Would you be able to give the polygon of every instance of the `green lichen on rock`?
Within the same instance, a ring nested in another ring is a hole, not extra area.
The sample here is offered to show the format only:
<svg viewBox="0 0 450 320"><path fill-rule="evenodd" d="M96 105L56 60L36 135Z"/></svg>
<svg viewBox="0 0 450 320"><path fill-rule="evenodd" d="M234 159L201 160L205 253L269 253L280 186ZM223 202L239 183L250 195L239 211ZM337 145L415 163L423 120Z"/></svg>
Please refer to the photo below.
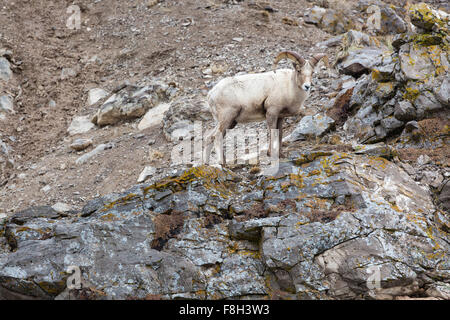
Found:
<svg viewBox="0 0 450 320"><path fill-rule="evenodd" d="M416 100L416 98L420 95L420 91L417 89L415 89L408 87L405 88L405 94L404 92L403 97L404 99L412 102Z"/></svg>
<svg viewBox="0 0 450 320"><path fill-rule="evenodd" d="M447 31L446 25L447 21L442 20L438 15L436 11L434 10L427 4L422 2L411 6L409 10L409 15L413 24L417 26L426 30L431 31L437 25L439 29Z"/></svg>
<svg viewBox="0 0 450 320"><path fill-rule="evenodd" d="M445 42L445 38L441 35L435 34L426 33L423 33L419 34L415 34L410 37L411 41L416 44L423 46L441 45Z"/></svg>

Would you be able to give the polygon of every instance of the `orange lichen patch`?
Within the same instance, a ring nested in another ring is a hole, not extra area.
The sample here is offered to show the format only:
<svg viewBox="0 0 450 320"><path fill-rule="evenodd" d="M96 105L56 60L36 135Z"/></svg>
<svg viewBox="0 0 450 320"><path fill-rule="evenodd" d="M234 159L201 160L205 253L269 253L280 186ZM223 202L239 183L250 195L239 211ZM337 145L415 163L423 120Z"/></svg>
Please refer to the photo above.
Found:
<svg viewBox="0 0 450 320"><path fill-rule="evenodd" d="M377 87L376 90L377 92L383 96L387 96L391 94L392 93L394 89L394 85L393 82L380 82Z"/></svg>
<svg viewBox="0 0 450 320"><path fill-rule="evenodd" d="M370 166L378 168L384 170L389 165L389 161L384 158L380 157L369 157L369 161L368 162Z"/></svg>
<svg viewBox="0 0 450 320"><path fill-rule="evenodd" d="M431 226L429 226L426 230L427 236L432 240L434 244L433 248L432 248L434 252L425 256L429 259L437 259L442 258L445 254L445 252L440 246L437 242L433 234L433 231Z"/></svg>
<svg viewBox="0 0 450 320"><path fill-rule="evenodd" d="M100 217L101 220L106 221L116 221L121 219L115 215L111 213L107 214L106 214Z"/></svg>
<svg viewBox="0 0 450 320"><path fill-rule="evenodd" d="M242 256L247 257L249 256L255 259L260 259L261 257L261 255L259 251L245 250L238 250L237 253Z"/></svg>
<svg viewBox="0 0 450 320"><path fill-rule="evenodd" d="M316 169L314 170L313 170L309 173L308 173L307 177L316 176L314 175L319 175L320 173L320 171Z"/></svg>
<svg viewBox="0 0 450 320"><path fill-rule="evenodd" d="M146 193L152 189L156 190L169 189L175 192L180 191L185 189L186 185L194 181L199 182L207 189L218 193L221 197L228 198L232 193L232 184L227 181L229 174L217 168L208 166L201 166L197 167L194 167L184 172L179 177L167 178L144 189L144 193Z"/></svg>
<svg viewBox="0 0 450 320"><path fill-rule="evenodd" d="M403 98L412 102L414 102L420 94L420 91L417 89L415 89L408 87L405 88L405 93L403 94Z"/></svg>
<svg viewBox="0 0 450 320"><path fill-rule="evenodd" d="M438 76L447 72L448 72L448 66L444 64L442 64L441 59L441 57L443 53L443 51L440 46L436 45L432 45L427 48L428 50L428 55L429 57L432 61L436 69L435 73Z"/></svg>
<svg viewBox="0 0 450 320"><path fill-rule="evenodd" d="M442 249L437 241L434 236L433 232L433 228L427 224L427 219L424 217L418 214L406 213L405 215L408 221L415 224L417 226L424 231L427 235L427 236L433 243L434 244L432 249L434 252L426 255L427 259L439 259L443 257L445 253Z"/></svg>
<svg viewBox="0 0 450 320"><path fill-rule="evenodd" d="M30 227L23 226L16 229L17 234L18 233L23 232L29 232L27 231L33 232L37 232L41 234L45 234L51 231L50 229L46 229L46 230L30 228Z"/></svg>
<svg viewBox="0 0 450 320"><path fill-rule="evenodd" d="M330 151L325 151L319 150L317 151L313 151L309 153L303 154L301 154L298 158L294 160L294 163L298 166L300 166L306 163L312 162L318 158L332 155L332 152Z"/></svg>
<svg viewBox="0 0 450 320"><path fill-rule="evenodd" d="M232 254L236 253L238 250L238 244L237 242L233 242L229 244L228 248L227 248L229 253Z"/></svg>
<svg viewBox="0 0 450 320"><path fill-rule="evenodd" d="M300 221L295 224L295 228L298 229L303 225L307 224L310 222Z"/></svg>
<svg viewBox="0 0 450 320"><path fill-rule="evenodd" d="M409 221L416 224L416 225L420 225L423 226L423 224L426 224L426 219L422 215L411 213L406 213L405 216L407 219Z"/></svg>
<svg viewBox="0 0 450 320"><path fill-rule="evenodd" d="M133 193L130 193L123 197L104 205L104 206L100 211L100 212L104 212L109 210L113 208L117 205L126 204L129 202L138 198L138 195Z"/></svg>
<svg viewBox="0 0 450 320"><path fill-rule="evenodd" d="M340 160L340 155L336 154L329 158L322 158L320 162L321 167L327 176L329 177L337 173L338 172L337 168L338 169L335 163L339 158Z"/></svg>
<svg viewBox="0 0 450 320"><path fill-rule="evenodd" d="M303 188L305 186L303 180L303 176L301 174L297 174L291 173L289 176L290 181L291 185L293 185L299 188Z"/></svg>
<svg viewBox="0 0 450 320"><path fill-rule="evenodd" d="M59 294L63 289L66 285L66 281L62 280L58 281L54 282L56 283L50 282L40 282L36 284L44 291L52 296L55 296Z"/></svg>
<svg viewBox="0 0 450 320"><path fill-rule="evenodd" d="M398 205L394 203L395 204L389 203L392 209L398 212L403 212L398 206Z"/></svg>
<svg viewBox="0 0 450 320"><path fill-rule="evenodd" d="M323 210L328 210L330 200L319 198L313 197L304 203L304 207L305 206L312 209Z"/></svg>

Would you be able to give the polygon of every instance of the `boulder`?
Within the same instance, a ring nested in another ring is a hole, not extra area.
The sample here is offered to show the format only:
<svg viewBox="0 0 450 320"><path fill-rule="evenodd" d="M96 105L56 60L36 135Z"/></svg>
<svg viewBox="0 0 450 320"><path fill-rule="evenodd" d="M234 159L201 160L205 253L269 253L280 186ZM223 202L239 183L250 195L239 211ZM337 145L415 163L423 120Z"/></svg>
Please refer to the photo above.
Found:
<svg viewBox="0 0 450 320"><path fill-rule="evenodd" d="M309 137L313 138L322 136L330 130L331 130L334 125L335 121L331 118L324 114L318 114L314 116L306 116L302 118L295 128L291 134L283 139L283 141L291 141L303 140Z"/></svg>
<svg viewBox="0 0 450 320"><path fill-rule="evenodd" d="M397 119L401 121L408 122L412 120L415 120L417 117L416 111L413 105L408 101L401 101L397 103L396 103L395 107L394 116Z"/></svg>
<svg viewBox="0 0 450 320"><path fill-rule="evenodd" d="M76 151L80 151L84 150L90 146L91 146L93 142L91 139L81 138L82 139L78 139L74 140L70 146L70 147Z"/></svg>
<svg viewBox="0 0 450 320"><path fill-rule="evenodd" d="M430 74L434 74L435 68L431 59L430 58L426 47L404 44L400 49L399 54L400 68L403 73L406 80L425 80Z"/></svg>
<svg viewBox="0 0 450 320"><path fill-rule="evenodd" d="M87 104L90 106L109 95L110 94L106 91L100 88L94 88L90 90L89 89Z"/></svg>
<svg viewBox="0 0 450 320"><path fill-rule="evenodd" d="M140 183L144 182L146 180L150 177L154 175L156 172L156 168L148 166L144 168L144 169L139 176L137 182Z"/></svg>
<svg viewBox="0 0 450 320"><path fill-rule="evenodd" d="M142 130L161 124L164 116L164 113L170 108L170 104L168 103L162 103L147 111L147 112L141 120L138 125L138 130Z"/></svg>
<svg viewBox="0 0 450 320"><path fill-rule="evenodd" d="M162 103L170 101L175 96L178 91L176 87L159 82L155 82L147 85L141 86L126 85L122 89L115 93L107 100L100 107L96 114L92 119L93 123L99 126L112 125L121 121L131 120L143 116L150 109Z"/></svg>
<svg viewBox="0 0 450 320"><path fill-rule="evenodd" d="M305 15L304 21L307 23L318 25L321 21L323 17L327 11L325 8L314 6L314 7L307 11Z"/></svg>
<svg viewBox="0 0 450 320"><path fill-rule="evenodd" d="M411 5L409 8L409 14L412 24L426 31L439 30L448 30L447 24L449 20L449 15L443 11L439 11L434 9L426 3L422 2L420 3Z"/></svg>
<svg viewBox="0 0 450 320"><path fill-rule="evenodd" d="M378 48L370 47L366 47L350 51L347 57L341 61L338 65L338 69L341 73L350 75L358 77L364 73L369 73L374 67L378 65L382 62L384 53L382 49Z"/></svg>
<svg viewBox="0 0 450 320"><path fill-rule="evenodd" d="M441 103L446 107L450 106L450 78L446 77L442 82L440 86L436 86L434 90L436 97L439 101Z"/></svg>
<svg viewBox="0 0 450 320"><path fill-rule="evenodd" d="M10 68L10 64L8 60L4 57L0 57L0 80L7 81L9 81L12 75L12 72Z"/></svg>
<svg viewBox="0 0 450 320"><path fill-rule="evenodd" d="M11 96L7 95L2 95L4 96L0 96L0 112L15 113L14 109L13 100Z"/></svg>
<svg viewBox="0 0 450 320"><path fill-rule="evenodd" d="M163 133L168 141L177 141L184 138L189 138L193 133L195 120L203 122L213 119L211 113L203 97L195 96L186 96L176 100L171 103L169 108L164 115L163 122Z"/></svg>
<svg viewBox="0 0 450 320"><path fill-rule="evenodd" d="M88 116L78 116L80 117L75 117L72 121L67 131L68 131L69 135L73 135L80 134L87 132L94 128L95 128L95 126L90 120Z"/></svg>

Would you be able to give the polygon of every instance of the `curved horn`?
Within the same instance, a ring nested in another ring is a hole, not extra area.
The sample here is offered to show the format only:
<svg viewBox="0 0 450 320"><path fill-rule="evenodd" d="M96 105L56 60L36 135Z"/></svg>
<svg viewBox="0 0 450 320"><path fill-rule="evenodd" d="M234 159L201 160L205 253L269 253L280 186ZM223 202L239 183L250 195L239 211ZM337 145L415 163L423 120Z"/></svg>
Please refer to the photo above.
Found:
<svg viewBox="0 0 450 320"><path fill-rule="evenodd" d="M318 53L320 54L316 54L311 58L310 62L313 67L322 59L325 58L324 61L328 68L328 59L327 55L323 53Z"/></svg>
<svg viewBox="0 0 450 320"><path fill-rule="evenodd" d="M279 53L274 62L275 65L277 65L280 60L284 59L288 59L292 60L302 66L305 64L305 60L300 56L296 53L292 51L285 51L280 53Z"/></svg>

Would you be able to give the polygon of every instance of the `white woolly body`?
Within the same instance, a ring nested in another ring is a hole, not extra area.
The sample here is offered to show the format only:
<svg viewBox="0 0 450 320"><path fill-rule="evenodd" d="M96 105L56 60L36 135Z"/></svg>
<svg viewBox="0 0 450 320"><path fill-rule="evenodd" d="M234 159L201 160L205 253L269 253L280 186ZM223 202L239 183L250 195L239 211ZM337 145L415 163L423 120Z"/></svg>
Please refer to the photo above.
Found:
<svg viewBox="0 0 450 320"><path fill-rule="evenodd" d="M281 117L293 116L298 114L304 102L308 98L308 93L301 89L297 84L295 70L287 69L278 69L280 70L256 74L247 74L226 78L217 83L213 89L209 92L207 99L212 113L217 122L226 117L229 112L238 111L239 115L235 119L236 123L241 123L266 120L266 113L272 109L277 109L278 113Z"/></svg>

